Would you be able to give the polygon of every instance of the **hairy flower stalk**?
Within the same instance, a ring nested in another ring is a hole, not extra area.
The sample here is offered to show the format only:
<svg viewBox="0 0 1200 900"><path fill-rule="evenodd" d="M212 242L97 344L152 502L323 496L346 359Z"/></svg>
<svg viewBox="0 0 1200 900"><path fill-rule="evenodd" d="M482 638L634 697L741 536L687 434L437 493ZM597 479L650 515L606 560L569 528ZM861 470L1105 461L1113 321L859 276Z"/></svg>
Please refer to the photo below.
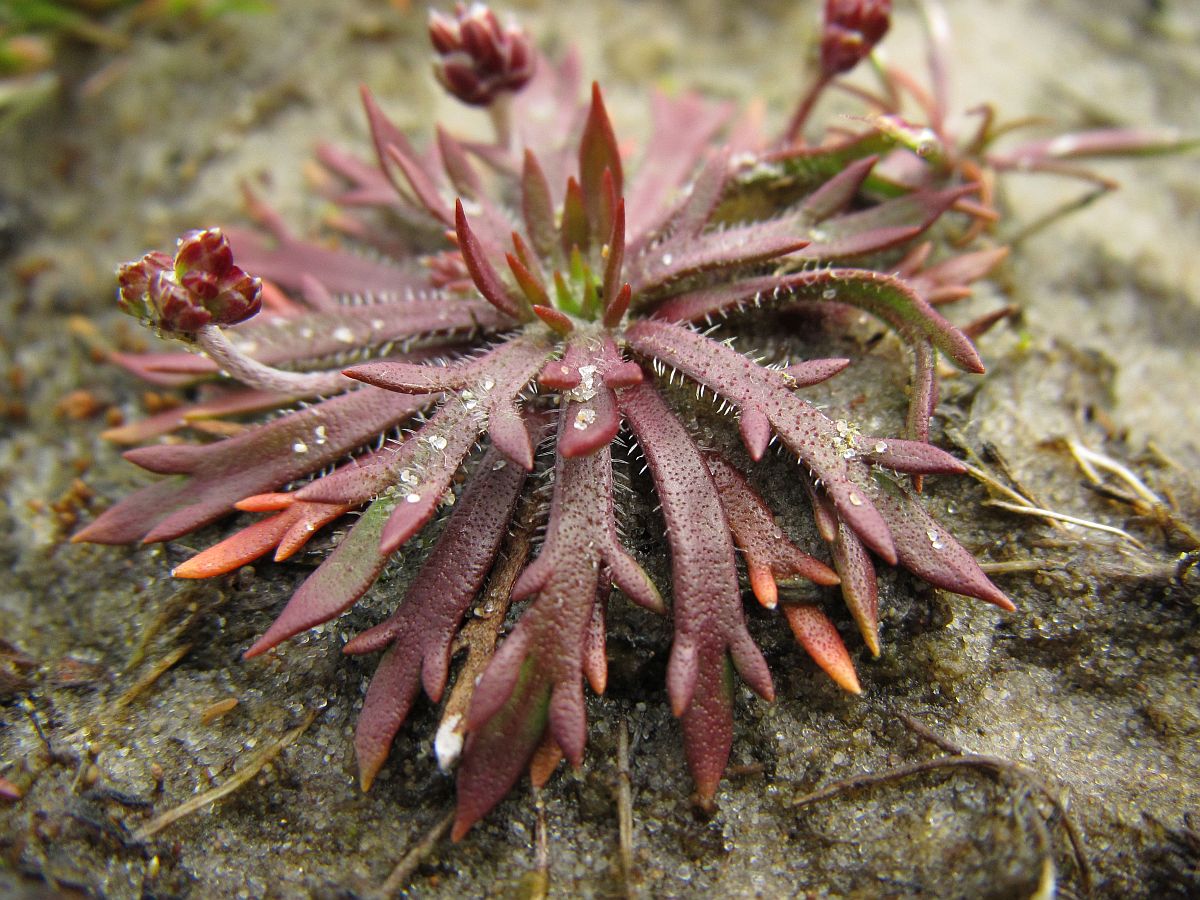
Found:
<svg viewBox="0 0 1200 900"><path fill-rule="evenodd" d="M881 652L877 565L898 565L932 585L1010 610L1014 606L917 496L922 478L965 471L958 459L928 443L942 360L967 374L984 371L972 339L940 312L1003 259L1004 248L959 249L947 238L981 233L994 215L963 151L939 133L933 154L917 126L889 113L872 116L856 136L834 131L810 146L799 139L817 93L867 55L888 29L889 3L828 2L819 83L800 104L782 143L697 96L654 97L652 137L638 159L621 153L598 85L582 108L576 60L539 61L528 36L477 4L429 19L439 82L463 102L505 111L494 144L466 143L440 128L427 151L419 151L364 91L376 162L325 146L319 158L345 186L340 226L352 242L395 248L384 223L402 222L449 241L431 254L380 262L296 236L256 197L250 210L266 231L209 229L184 235L174 257L155 252L120 269L120 307L193 352L116 356L116 361L163 385L198 384L205 393L184 409L112 432L113 439L148 441L213 417L240 417L245 427L223 440L158 443L128 451L130 461L163 477L109 508L74 538L109 543L173 540L237 510L260 517L177 567L177 577L214 577L267 554L286 560L323 529L345 519L345 534L245 655L254 657L345 611L376 585L391 556L438 518L442 529L391 616L348 642L346 653L383 653L356 728L355 743L363 789L377 779L420 691L441 702L452 676L451 653L466 616L490 578L520 609L461 710L456 840L488 813L527 771L541 784L560 759L583 764L587 732L585 689L606 690L605 618L627 600L670 619L674 631L665 686L701 806L711 807L731 750L737 677L767 701L776 695L767 663L746 625L744 594L753 596L837 684L854 694L865 688L826 605L839 594L871 655ZM878 320L908 353L911 395L903 436L868 435L842 411L815 407L805 391L853 364L847 359L759 360L738 347L741 323L766 316L788 347L787 312L810 310L814 340L846 323L848 308ZM638 560L654 548L626 545L620 531L613 462L638 454L647 462L641 490L657 495L671 565L670 591L653 583ZM773 445L794 461L824 547L802 547L783 531L758 470ZM515 510L534 510L541 495L545 535L520 572L498 579ZM680 381L734 420L719 453L694 433L699 414ZM810 581L804 603L789 588Z"/></svg>
<svg viewBox="0 0 1200 900"><path fill-rule="evenodd" d="M791 117L782 139L783 146L789 146L798 142L802 136L802 130L819 98L835 78L850 71L869 55L886 34L890 26L891 0L826 0L824 11L820 44L819 74L807 91Z"/></svg>
<svg viewBox="0 0 1200 900"><path fill-rule="evenodd" d="M429 35L436 54L433 70L436 78L446 91L464 103L487 108L493 121L499 146L508 147L511 141L511 95L525 86L534 74L537 57L527 34L517 26L502 27L493 12L482 3L457 3L453 17L443 15L431 10L429 17Z"/></svg>

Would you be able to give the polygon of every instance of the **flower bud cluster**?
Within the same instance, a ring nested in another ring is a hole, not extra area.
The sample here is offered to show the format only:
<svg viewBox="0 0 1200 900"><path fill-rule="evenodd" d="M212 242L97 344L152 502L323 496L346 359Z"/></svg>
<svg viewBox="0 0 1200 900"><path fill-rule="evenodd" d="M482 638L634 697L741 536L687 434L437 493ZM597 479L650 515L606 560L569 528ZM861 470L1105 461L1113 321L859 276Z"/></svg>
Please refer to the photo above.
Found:
<svg viewBox="0 0 1200 900"><path fill-rule="evenodd" d="M827 0L825 7L824 24L821 43L821 71L828 78L850 71L863 59L868 56L876 45L887 33L891 8L891 0Z"/></svg>
<svg viewBox="0 0 1200 900"><path fill-rule="evenodd" d="M470 7L458 2L453 17L431 12L429 19L429 35L437 56L433 73L445 89L459 100L470 105L485 106L492 104L500 93L518 91L530 80L536 67L536 56L529 35L522 29L513 25L503 29L494 13L483 3L473 3Z"/></svg>
<svg viewBox="0 0 1200 900"><path fill-rule="evenodd" d="M124 264L118 270L119 292L118 305L121 310L140 319L164 333L176 335L194 334L209 325L227 326L240 322L256 314L261 306L262 282L235 265L228 240L218 228L190 231L178 239L175 259L162 252L151 252L138 261Z"/></svg>

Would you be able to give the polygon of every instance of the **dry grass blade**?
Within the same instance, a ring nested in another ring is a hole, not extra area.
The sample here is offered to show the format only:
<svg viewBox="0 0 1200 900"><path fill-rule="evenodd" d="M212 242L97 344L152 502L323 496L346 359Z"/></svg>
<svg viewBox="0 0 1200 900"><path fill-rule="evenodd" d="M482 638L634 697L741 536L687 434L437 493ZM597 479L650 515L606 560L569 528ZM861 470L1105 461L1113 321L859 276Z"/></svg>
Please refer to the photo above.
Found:
<svg viewBox="0 0 1200 900"><path fill-rule="evenodd" d="M316 718L317 712L311 709L299 725L286 733L277 740L254 755L249 762L222 784L193 798L153 819L135 833L134 838L139 841L145 840L177 821L233 793L250 781L268 764L274 760L285 748L295 742L309 727Z"/></svg>
<svg viewBox="0 0 1200 900"><path fill-rule="evenodd" d="M1176 505L1153 491L1131 469L1107 455L1090 449L1075 439L1065 439L1063 443L1088 479L1092 488L1102 495L1132 507L1137 514L1150 518L1167 532L1175 532L1184 539L1191 548L1200 547L1200 533L1178 515ZM1129 489L1131 493L1108 486L1099 471L1106 472L1114 476ZM1181 469L1178 464L1166 458L1162 459L1165 464ZM1161 452L1153 451L1162 458Z"/></svg>
<svg viewBox="0 0 1200 900"><path fill-rule="evenodd" d="M1101 483L1102 479L1096 470L1096 466L1117 476L1148 504L1155 505L1162 504L1162 499L1146 486L1144 482L1125 466L1105 455L1091 450L1075 439L1068 439L1064 442L1079 466L1094 483Z"/></svg>

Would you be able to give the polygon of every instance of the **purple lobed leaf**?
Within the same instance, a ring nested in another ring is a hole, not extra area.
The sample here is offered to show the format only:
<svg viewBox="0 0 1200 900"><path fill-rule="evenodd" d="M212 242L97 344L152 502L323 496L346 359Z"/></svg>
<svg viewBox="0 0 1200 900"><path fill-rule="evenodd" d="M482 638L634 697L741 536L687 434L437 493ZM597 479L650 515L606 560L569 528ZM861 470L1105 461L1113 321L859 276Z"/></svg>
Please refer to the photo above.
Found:
<svg viewBox="0 0 1200 900"><path fill-rule="evenodd" d="M610 337L606 336L598 340L594 335L578 335L569 343L562 359L547 363L539 379L543 385L562 391L566 425L558 437L557 452L568 458L589 454L609 445L619 431L620 421L613 385L609 384L615 374L621 387L627 384L620 374L632 365L620 354ZM633 367L636 380L640 381L640 369Z"/></svg>
<svg viewBox="0 0 1200 900"><path fill-rule="evenodd" d="M859 192L867 176L879 158L876 154L852 162L818 188L803 201L800 207L801 216L810 223L820 223L848 207Z"/></svg>
<svg viewBox="0 0 1200 900"><path fill-rule="evenodd" d="M530 658L518 669L506 701L490 718L488 728L471 732L467 738L456 779L457 793L456 817L451 832L451 840L458 841L509 792L536 751L546 730L551 692L550 685L536 678L536 661Z"/></svg>
<svg viewBox="0 0 1200 900"><path fill-rule="evenodd" d="M730 161L727 153L718 152L711 155L697 176L686 197L668 220L664 228L667 238L664 245L688 241L698 237L709 224L730 179Z"/></svg>
<svg viewBox="0 0 1200 900"><path fill-rule="evenodd" d="M676 195L681 194L686 180L707 152L711 139L730 117L731 107L727 104L713 104L691 94L672 99L656 91L651 96L652 133L639 166L630 181L626 195L629 220L633 229L630 239L631 248L641 248L651 236L661 231Z"/></svg>
<svg viewBox="0 0 1200 900"><path fill-rule="evenodd" d="M781 276L766 276L744 280L733 285L697 290L669 298L654 308L652 317L657 320L679 322L697 322L747 303L783 303L800 300L849 304L862 309L883 320L911 344L925 338L966 372L982 373L984 369L977 352L969 339L900 279L870 270L847 268L830 268Z"/></svg>
<svg viewBox="0 0 1200 900"><path fill-rule="evenodd" d="M276 317L248 323L229 332L230 339L241 352L267 365L278 366L328 358L363 348L378 348L397 343L427 345L454 339L482 332L487 333L500 331L511 325L511 320L487 303L477 300L440 297L427 297L419 299L383 299L375 303L343 307L336 311L307 313L298 316Z"/></svg>
<svg viewBox="0 0 1200 900"><path fill-rule="evenodd" d="M522 260L519 255L509 253L504 255L509 267L519 287L536 315L538 307L551 307L551 301L541 277ZM514 244L519 239L514 232Z"/></svg>
<svg viewBox="0 0 1200 900"><path fill-rule="evenodd" d="M462 144L442 127L438 126L436 130L437 143L442 162L442 166L453 188L461 196L475 201L485 197L483 183L474 168Z"/></svg>
<svg viewBox="0 0 1200 900"><path fill-rule="evenodd" d="M293 636L339 615L355 602L371 587L386 564L388 555L379 551L380 537L390 512L388 500L380 499L369 505L335 549L290 598L284 609L264 634L244 654L246 658L253 658Z"/></svg>
<svg viewBox="0 0 1200 900"><path fill-rule="evenodd" d="M937 405L939 392L936 376L936 354L930 342L925 339L913 343L912 384L908 412L906 420L906 432L910 438L916 441L926 441L929 436L930 420Z"/></svg>
<svg viewBox="0 0 1200 900"><path fill-rule="evenodd" d="M607 253L604 262L604 271L602 285L602 296L605 313L604 318L605 324L614 327L620 320L623 310L619 316L615 311L618 295L623 285L621 277L625 251L625 201L621 200L616 203L612 218L612 226L605 246Z"/></svg>
<svg viewBox="0 0 1200 900"><path fill-rule="evenodd" d="M105 352L107 361L120 366L148 383L163 387L183 387L218 374L218 369L211 360L188 352L138 353L128 353L117 351Z"/></svg>
<svg viewBox="0 0 1200 900"><path fill-rule="evenodd" d="M373 677L356 728L355 744L362 787L367 790L385 761L393 739L410 711L421 683L432 701L439 701L446 684L454 634L493 564L525 480L525 474L493 447L483 455L437 542L417 574L397 611L388 619L350 641L342 650L353 654L370 652L389 646Z"/></svg>
<svg viewBox="0 0 1200 900"><path fill-rule="evenodd" d="M525 152L521 186L522 208L525 226L532 245L542 259L553 259L558 251L557 230L555 224L554 203L550 187L535 155L529 150Z"/></svg>
<svg viewBox="0 0 1200 900"><path fill-rule="evenodd" d="M971 553L961 546L921 505L908 491L885 474L876 470L862 479L861 484L886 520L894 536L899 564L934 586L984 600L1009 612L1015 609L1012 603L986 576Z"/></svg>
<svg viewBox="0 0 1200 900"><path fill-rule="evenodd" d="M719 343L681 326L648 319L637 322L625 332L629 346L635 352L674 368L738 406L743 416L749 408L754 416L764 416L786 446L812 470L841 515L873 550L889 562L895 563L895 549L886 524L862 490L850 479L847 451L855 455L836 423L793 394L785 373L763 367L724 344Z"/></svg>
<svg viewBox="0 0 1200 900"><path fill-rule="evenodd" d="M586 252L590 246L591 232L584 194L579 183L573 176L567 179L567 188L563 203L560 239L561 250L564 259L569 259L574 251Z"/></svg>
<svg viewBox="0 0 1200 900"><path fill-rule="evenodd" d="M724 228L702 234L688 241L653 249L632 262L629 277L635 295L653 293L679 280L711 271L734 269L777 258L794 252L808 245L807 239L799 235L795 222L787 218Z"/></svg>
<svg viewBox="0 0 1200 900"><path fill-rule="evenodd" d="M843 522L839 521L837 535L831 545L834 566L840 577L843 600L855 621L866 645L874 656L880 656L880 646L878 634L878 588L874 566L865 547L851 529Z"/></svg>
<svg viewBox="0 0 1200 900"><path fill-rule="evenodd" d="M486 300L504 314L518 321L528 321L527 304L522 297L512 295L489 261L482 245L468 223L461 200L457 200L455 208L455 225L459 248L475 285Z"/></svg>
<svg viewBox="0 0 1200 900"><path fill-rule="evenodd" d="M721 500L721 504L736 545L745 559L751 587L761 604L772 609L777 605L777 580L792 580L802 578L827 586L839 584L838 575L825 564L803 551L789 540L777 526L773 515L761 497L753 489L743 474L725 459L714 453L705 454L705 461Z"/></svg>
<svg viewBox="0 0 1200 900"><path fill-rule="evenodd" d="M808 360L786 366L780 370L792 379L796 387L806 387L821 383L841 372L850 364L850 360L838 358Z"/></svg>
<svg viewBox="0 0 1200 900"><path fill-rule="evenodd" d="M219 393L199 402L181 405L134 422L108 429L100 435L105 439L119 444L134 444L165 435L186 427L191 423L219 419L223 417L276 409L291 402L294 398L273 392L250 389L236 389Z"/></svg>
<svg viewBox="0 0 1200 900"><path fill-rule="evenodd" d="M879 252L910 240L923 232L964 196L975 191L974 185L937 191L918 190L859 211L837 215L822 221L807 232L812 242L796 255L800 258L826 262Z"/></svg>
<svg viewBox="0 0 1200 900"><path fill-rule="evenodd" d="M610 228L605 224L602 208L606 192L602 185L605 171L611 174L612 189L616 196L621 196L623 184L623 172L619 149L598 83L593 82L590 107L580 142L579 153L580 184L592 233L606 237Z"/></svg>
<svg viewBox="0 0 1200 900"><path fill-rule="evenodd" d="M427 405L427 398L389 394L370 388L354 390L292 413L234 437L206 445L158 445L129 451L125 458L151 471L186 476L152 484L138 491L105 512L71 539L104 543L169 541L211 522L232 510L235 503L246 497L268 491L320 469L411 417Z"/></svg>
<svg viewBox="0 0 1200 900"><path fill-rule="evenodd" d="M510 789L538 746L544 727L574 767L581 765L586 735L586 715L582 687L586 662L595 684L595 605L608 594L610 577L633 601L652 609L662 610L661 599L649 579L618 542L613 514L611 461L607 448L590 455L569 459L560 455L556 463L554 493L545 541L538 556L519 577L511 593L514 600L537 597L501 646L479 680L468 713L468 737L458 781L458 813L454 833L463 833ZM570 426L566 411L560 414L559 433Z"/></svg>
<svg viewBox="0 0 1200 900"><path fill-rule="evenodd" d="M373 260L344 250L334 249L288 235L276 236L273 243L251 230L233 228L226 231L240 264L260 277L289 290L305 290L306 278L312 278L331 293L354 295L400 293L427 289L427 282L421 270Z"/></svg>
<svg viewBox="0 0 1200 900"><path fill-rule="evenodd" d="M1002 246L952 256L932 266L921 268L906 279L913 290L932 303L940 302L931 298L947 292L961 295L968 285L987 276L1009 255L1009 248Z"/></svg>
<svg viewBox="0 0 1200 900"><path fill-rule="evenodd" d="M883 439L856 435L850 442L857 453L871 463L909 474L963 474L967 469L961 461L942 450L922 441L895 439Z"/></svg>
<svg viewBox="0 0 1200 900"><path fill-rule="evenodd" d="M300 499L358 505L387 490L393 492L393 510L381 538L382 551L389 554L419 531L433 517L463 459L470 451L479 435L487 431L500 451L526 471L532 468L533 451L515 400L541 368L552 350L542 339L528 336L511 340L482 357L452 366L423 366L401 363L371 363L345 370L349 376L394 391L447 391L448 395L434 415L396 450L384 453L364 466L344 468L303 488L297 495Z"/></svg>
<svg viewBox="0 0 1200 900"><path fill-rule="evenodd" d="M830 546L834 567L840 577L843 600L855 621L866 645L873 655L878 657L880 653L878 630L878 588L874 566L865 547L851 529L838 518L836 511L826 497L819 492L808 478L801 478L812 503L814 518L821 536Z"/></svg>
<svg viewBox="0 0 1200 900"><path fill-rule="evenodd" d="M731 538L716 488L698 447L655 389L647 382L623 391L620 404L647 460L662 507L671 551L675 634L666 680L674 714L681 717L688 763L701 798L711 801L725 767L732 742L732 668L763 698L773 700L774 690L766 663L745 626Z"/></svg>
<svg viewBox="0 0 1200 900"><path fill-rule="evenodd" d="M399 202L394 185L377 164L362 159L333 145L322 142L315 147L315 157L327 169L349 184L349 188L330 194L337 204L344 206L364 206L394 209L398 212L407 211L407 207Z"/></svg>

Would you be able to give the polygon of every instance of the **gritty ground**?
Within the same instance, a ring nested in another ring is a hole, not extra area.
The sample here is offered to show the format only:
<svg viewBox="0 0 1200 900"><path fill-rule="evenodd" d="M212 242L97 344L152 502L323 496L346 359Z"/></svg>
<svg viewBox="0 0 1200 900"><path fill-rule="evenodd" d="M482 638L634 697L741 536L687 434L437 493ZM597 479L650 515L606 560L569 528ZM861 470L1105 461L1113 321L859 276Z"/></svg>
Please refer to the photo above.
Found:
<svg viewBox="0 0 1200 900"><path fill-rule="evenodd" d="M768 706L742 691L731 768L711 820L693 814L678 732L661 687L670 635L662 622L613 605L609 694L591 702L588 761L580 773L560 772L543 793L551 896L880 896L1015 897L1087 894L1068 831L1075 829L1096 896L1195 896L1200 890L1200 685L1200 578L1193 530L1200 519L1200 255L1200 193L1194 157L1105 164L1124 189L1021 241L1012 260L959 320L1007 302L1023 312L980 342L988 376L948 380L936 437L1047 507L1127 530L1138 541L983 506L992 494L970 478L934 480L927 502L987 564L1019 608L1008 616L888 572L882 579L884 656L874 661L853 645L866 693L851 699L818 675L773 618L751 610L751 627L771 661L779 700ZM125 50L62 49L63 94L0 136L0 375L0 528L0 774L25 795L0 801L0 894L136 897L367 897L452 806L453 782L437 773L429 751L437 711L420 707L370 794L356 788L349 734L373 661L341 657L340 640L386 614L404 575L380 583L353 613L249 664L240 658L308 569L262 564L217 582L173 583L166 572L221 527L176 545L129 549L68 545L65 537L144 478L97 437L106 422L135 417L156 400L124 373L98 364L67 323L84 316L106 340L127 344L141 338L112 308L112 266L195 226L243 219L237 184L250 179L302 231L328 211L303 189L304 163L320 138L365 147L356 85L366 81L403 125L424 134L432 112L474 129L481 123L437 98L423 42L424 12L378 2L328 0L200 23L173 18L138 27ZM1187 3L969 0L950 8L955 38L954 109L994 100L1006 116L1047 115L1069 128L1102 123L1196 129L1200 119L1200 10ZM764 99L777 120L788 110L815 18L814 5L777 2L516 4L545 46L581 45L587 71L603 80L621 134L642 134L648 85ZM521 787L459 845L439 844L405 883L413 896L539 896L534 803ZM893 430L905 398L876 385L905 377L897 348L885 339L830 385L822 401ZM1070 438L1122 462L1166 502L1143 511L1091 489L1063 443ZM797 799L832 782L946 756L906 716L967 751L1008 760L932 769L797 806ZM239 791L147 838L135 834L150 818L225 782L288 733L295 739ZM1017 176L1005 182L1013 235L1080 189L1072 182ZM619 733L628 730L634 871L623 876L618 847ZM919 70L921 47L914 11L901 5L888 52ZM648 511L631 510L628 534L651 554L658 526ZM778 498L794 494L785 467L766 467L759 484ZM804 500L782 522L803 537ZM237 707L215 718L214 704L234 698Z"/></svg>

